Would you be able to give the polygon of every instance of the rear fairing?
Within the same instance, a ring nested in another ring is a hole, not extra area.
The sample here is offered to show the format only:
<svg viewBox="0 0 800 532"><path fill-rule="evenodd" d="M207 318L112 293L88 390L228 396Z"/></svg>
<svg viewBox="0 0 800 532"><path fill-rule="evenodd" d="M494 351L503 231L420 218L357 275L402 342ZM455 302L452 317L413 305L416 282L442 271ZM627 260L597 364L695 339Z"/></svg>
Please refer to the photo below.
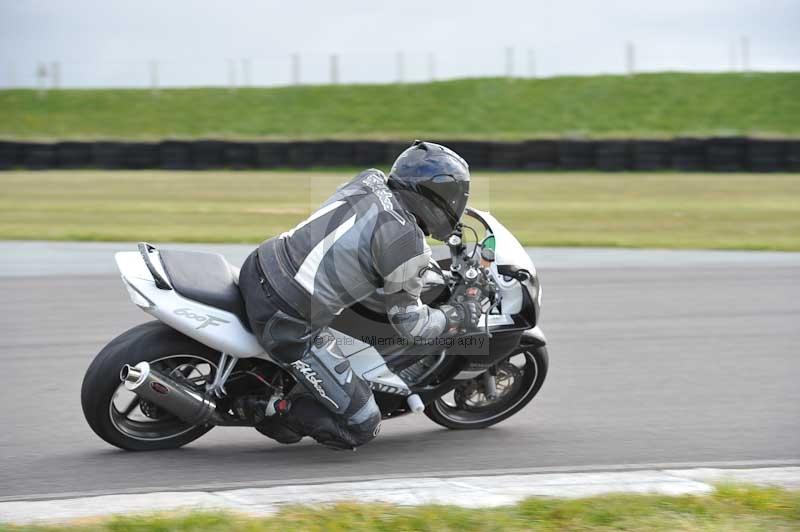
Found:
<svg viewBox="0 0 800 532"><path fill-rule="evenodd" d="M247 330L236 315L183 297L174 290L158 288L140 253L136 252L118 252L115 257L123 281L133 302L144 311L173 328L205 345L240 358L260 357L270 359L253 334ZM149 252L151 264L164 279L168 279L158 255L158 250Z"/></svg>

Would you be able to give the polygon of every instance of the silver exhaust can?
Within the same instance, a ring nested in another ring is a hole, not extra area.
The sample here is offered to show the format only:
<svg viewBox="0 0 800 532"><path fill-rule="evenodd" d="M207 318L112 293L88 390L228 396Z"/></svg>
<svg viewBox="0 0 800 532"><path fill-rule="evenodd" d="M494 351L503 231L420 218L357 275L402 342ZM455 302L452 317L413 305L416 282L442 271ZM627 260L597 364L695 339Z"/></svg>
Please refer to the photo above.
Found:
<svg viewBox="0 0 800 532"><path fill-rule="evenodd" d="M216 405L214 400L206 394L173 379L158 370L151 368L148 362L144 361L133 366L125 365L120 372L120 378L126 389L136 394L141 398L160 407L186 422L196 426L211 422L215 424Z"/></svg>

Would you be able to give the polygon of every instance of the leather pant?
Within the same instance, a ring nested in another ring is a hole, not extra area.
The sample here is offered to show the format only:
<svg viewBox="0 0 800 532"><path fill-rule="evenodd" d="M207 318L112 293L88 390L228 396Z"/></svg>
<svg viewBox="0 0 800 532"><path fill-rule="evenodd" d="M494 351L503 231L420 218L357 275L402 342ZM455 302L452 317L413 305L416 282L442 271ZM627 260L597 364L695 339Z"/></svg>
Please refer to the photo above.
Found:
<svg viewBox="0 0 800 532"><path fill-rule="evenodd" d="M340 350L335 338L325 326L313 326L301 317L275 293L271 283L281 282L281 272L262 273L256 251L245 260L241 269L239 283L251 329L267 352L290 373L301 386L295 386L289 395L291 406L286 414L277 419L268 419L267 423L281 423L300 436L309 436L326 445L337 448L355 448L373 439L378 433L381 415L368 384L354 372Z"/></svg>

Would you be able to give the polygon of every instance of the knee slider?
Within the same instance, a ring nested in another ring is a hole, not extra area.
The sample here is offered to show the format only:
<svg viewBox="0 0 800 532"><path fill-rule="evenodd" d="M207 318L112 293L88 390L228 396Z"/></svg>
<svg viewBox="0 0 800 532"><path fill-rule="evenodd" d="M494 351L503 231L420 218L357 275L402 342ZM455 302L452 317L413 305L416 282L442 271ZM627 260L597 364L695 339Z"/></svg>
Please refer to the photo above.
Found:
<svg viewBox="0 0 800 532"><path fill-rule="evenodd" d="M381 412L373 397L370 397L366 404L348 420L348 428L356 445L359 446L369 442L377 436L380 430L381 418Z"/></svg>

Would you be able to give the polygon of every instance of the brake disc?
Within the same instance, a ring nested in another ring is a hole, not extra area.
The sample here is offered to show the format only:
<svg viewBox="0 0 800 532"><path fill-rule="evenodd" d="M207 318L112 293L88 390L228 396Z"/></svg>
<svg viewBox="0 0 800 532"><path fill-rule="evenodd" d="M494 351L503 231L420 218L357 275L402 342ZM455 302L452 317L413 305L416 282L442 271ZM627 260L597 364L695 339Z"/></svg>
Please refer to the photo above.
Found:
<svg viewBox="0 0 800 532"><path fill-rule="evenodd" d="M512 363L505 361L497 366L495 379L497 394L494 399L490 399L486 396L482 375L470 380L466 381L455 388L453 397L457 407L467 411L473 411L482 410L491 407L502 401L513 392L515 385L519 382L523 372Z"/></svg>

